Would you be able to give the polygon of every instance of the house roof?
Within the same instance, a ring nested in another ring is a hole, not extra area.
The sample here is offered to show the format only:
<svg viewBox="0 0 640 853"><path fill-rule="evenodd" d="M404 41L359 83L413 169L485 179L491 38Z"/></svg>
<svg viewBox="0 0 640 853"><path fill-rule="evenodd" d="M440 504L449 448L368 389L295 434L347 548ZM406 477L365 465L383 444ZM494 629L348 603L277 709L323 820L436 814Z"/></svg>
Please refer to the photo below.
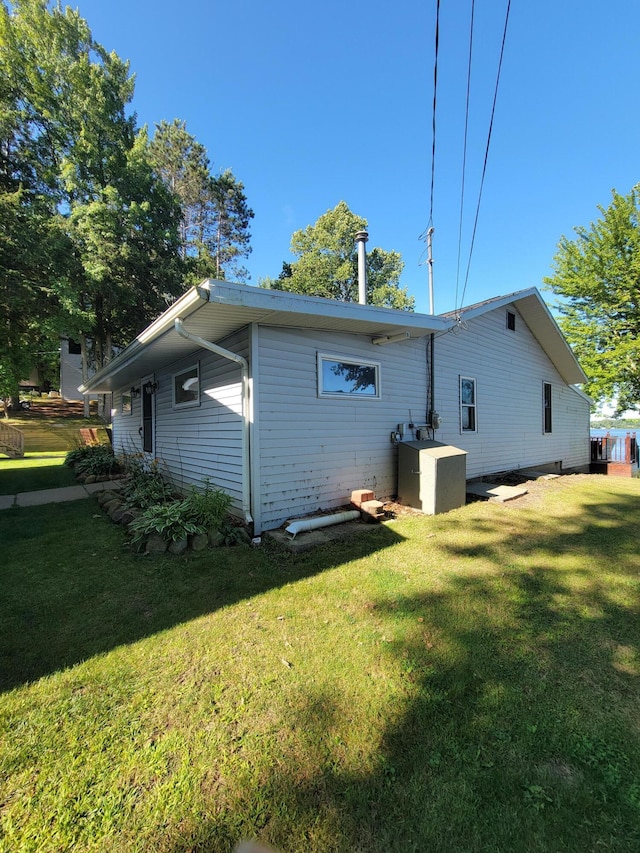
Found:
<svg viewBox="0 0 640 853"><path fill-rule="evenodd" d="M211 280L187 291L120 353L79 388L82 393L105 393L137 383L142 378L198 351L197 344L180 336L173 325L178 317L193 334L215 343L251 323L275 326L346 332L381 337L407 333L411 338L447 331L462 321L466 322L509 304L515 307L564 380L570 385L585 382L587 378L536 287L527 289L436 316L376 307Z"/></svg>
<svg viewBox="0 0 640 853"><path fill-rule="evenodd" d="M488 312L507 306L514 306L565 382L571 385L587 382L587 377L537 288L534 287L507 295L490 299L461 309L456 312L448 312L439 316L448 320L454 325L459 321L467 322Z"/></svg>
<svg viewBox="0 0 640 853"><path fill-rule="evenodd" d="M452 323L446 318L371 306L217 281L207 280L197 287L191 288L140 334L127 347L79 388L82 393L104 393L139 382L140 378L198 351L198 346L177 333L174 326L175 319L182 319L188 331L213 343L219 342L232 333L251 323L257 323L274 326L348 332L379 337L408 333L410 337L421 337L432 332L446 331Z"/></svg>

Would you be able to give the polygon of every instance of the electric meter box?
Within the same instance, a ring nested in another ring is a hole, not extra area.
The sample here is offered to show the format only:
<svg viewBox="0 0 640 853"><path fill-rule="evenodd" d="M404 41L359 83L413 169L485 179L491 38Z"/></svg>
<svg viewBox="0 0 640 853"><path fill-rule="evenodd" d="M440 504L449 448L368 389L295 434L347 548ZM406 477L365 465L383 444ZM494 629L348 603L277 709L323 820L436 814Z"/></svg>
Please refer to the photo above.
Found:
<svg viewBox="0 0 640 853"><path fill-rule="evenodd" d="M443 513L464 505L466 501L466 458L467 452L453 446L430 440L401 442L398 446L398 502L421 511L429 515Z"/></svg>

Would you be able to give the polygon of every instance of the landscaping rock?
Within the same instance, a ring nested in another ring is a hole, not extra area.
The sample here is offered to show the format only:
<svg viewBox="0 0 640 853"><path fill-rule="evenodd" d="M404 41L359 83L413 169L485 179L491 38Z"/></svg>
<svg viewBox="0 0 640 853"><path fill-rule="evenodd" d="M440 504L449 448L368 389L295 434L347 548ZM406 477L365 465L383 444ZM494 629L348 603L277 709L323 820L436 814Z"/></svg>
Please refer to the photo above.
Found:
<svg viewBox="0 0 640 853"><path fill-rule="evenodd" d="M117 498L116 493L110 490L106 490L97 494L97 500L101 507L104 507L108 502Z"/></svg>
<svg viewBox="0 0 640 853"><path fill-rule="evenodd" d="M209 546L213 548L220 547L224 545L224 537L222 533L219 529L213 529L208 532L208 540Z"/></svg>
<svg viewBox="0 0 640 853"><path fill-rule="evenodd" d="M239 532L233 534L236 541L239 545L251 546L252 538L248 531L243 527L239 527L235 529Z"/></svg>
<svg viewBox="0 0 640 853"><path fill-rule="evenodd" d="M109 515L114 510L118 508L122 505L122 501L116 497L103 504L103 508Z"/></svg>
<svg viewBox="0 0 640 853"><path fill-rule="evenodd" d="M128 525L142 514L142 510L135 508L127 508L124 513L120 522L124 525Z"/></svg>
<svg viewBox="0 0 640 853"><path fill-rule="evenodd" d="M207 548L209 543L208 535L205 533L201 534L196 534L191 537L191 547L193 551L201 551Z"/></svg>
<svg viewBox="0 0 640 853"><path fill-rule="evenodd" d="M177 554L175 555L183 554L188 548L188 541L187 536L183 538L178 540L171 541L168 547L168 551L172 554Z"/></svg>
<svg viewBox="0 0 640 853"><path fill-rule="evenodd" d="M145 553L152 554L161 554L166 552L167 548L167 542L158 534L151 534L147 540L145 548Z"/></svg>
<svg viewBox="0 0 640 853"><path fill-rule="evenodd" d="M110 515L111 519L114 523L122 523L124 517L127 511L123 505L120 505L120 507L114 510Z"/></svg>

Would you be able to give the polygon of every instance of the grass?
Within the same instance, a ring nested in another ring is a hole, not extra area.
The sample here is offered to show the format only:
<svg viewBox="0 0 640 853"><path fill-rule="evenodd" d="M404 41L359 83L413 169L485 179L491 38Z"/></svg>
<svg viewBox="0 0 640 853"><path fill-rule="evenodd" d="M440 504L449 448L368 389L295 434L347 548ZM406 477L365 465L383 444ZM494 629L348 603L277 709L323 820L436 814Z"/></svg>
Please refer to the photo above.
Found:
<svg viewBox="0 0 640 853"><path fill-rule="evenodd" d="M569 477L554 480L520 505L474 503L441 517L404 517L318 552L294 556L272 547L218 550L171 559L134 556L123 548L121 529L106 521L92 501L0 512L3 553L0 590L0 818L0 851L230 851L240 838L256 837L288 853L338 851L637 851L640 847L640 571L637 516L640 481L600 477Z"/></svg>
<svg viewBox="0 0 640 853"><path fill-rule="evenodd" d="M0 495L12 495L22 492L56 488L74 485L75 479L72 470L63 466L66 451L52 451L44 453L27 452L24 458L13 459L0 457Z"/></svg>

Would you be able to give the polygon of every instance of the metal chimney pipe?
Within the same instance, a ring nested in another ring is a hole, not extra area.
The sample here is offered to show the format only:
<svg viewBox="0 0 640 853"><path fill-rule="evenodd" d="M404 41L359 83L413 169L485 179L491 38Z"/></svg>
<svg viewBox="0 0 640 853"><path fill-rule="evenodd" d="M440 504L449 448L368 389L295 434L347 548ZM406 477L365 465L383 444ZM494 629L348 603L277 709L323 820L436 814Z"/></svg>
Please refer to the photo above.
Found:
<svg viewBox="0 0 640 853"><path fill-rule="evenodd" d="M357 244L358 258L358 302L363 305L367 303L367 298L366 294L367 288L366 244L368 237L368 231L362 230L355 234L355 240Z"/></svg>

